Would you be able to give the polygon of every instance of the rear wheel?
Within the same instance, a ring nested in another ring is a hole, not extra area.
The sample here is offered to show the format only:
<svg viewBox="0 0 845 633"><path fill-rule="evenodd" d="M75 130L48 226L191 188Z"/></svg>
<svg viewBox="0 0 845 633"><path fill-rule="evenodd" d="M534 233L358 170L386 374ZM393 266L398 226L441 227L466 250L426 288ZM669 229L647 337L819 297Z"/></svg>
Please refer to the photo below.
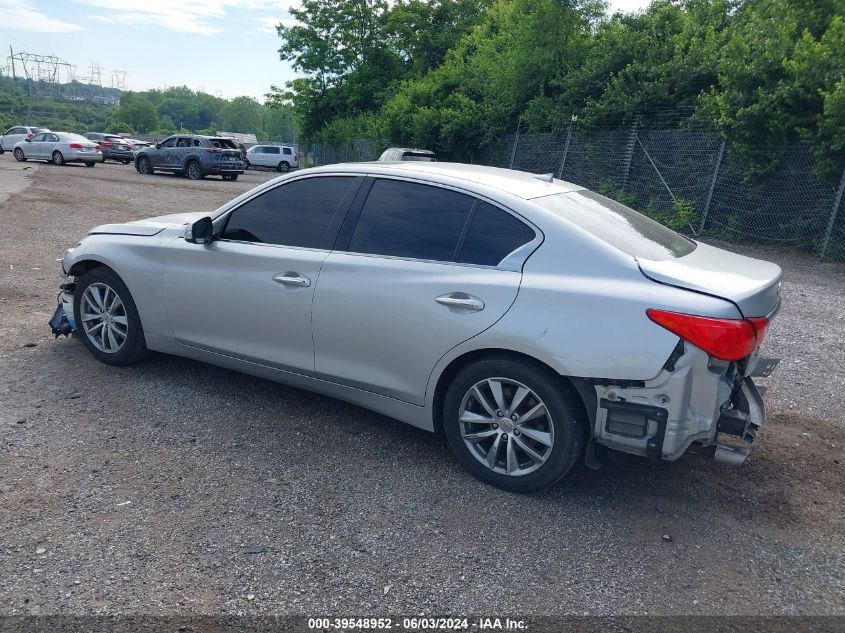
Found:
<svg viewBox="0 0 845 633"><path fill-rule="evenodd" d="M64 165L65 161L63 156L60 151L55 151L52 155L52 161L54 165L60 166Z"/></svg>
<svg viewBox="0 0 845 633"><path fill-rule="evenodd" d="M199 162L192 160L187 165L185 170L185 174L189 179L194 180L199 180L204 178Z"/></svg>
<svg viewBox="0 0 845 633"><path fill-rule="evenodd" d="M150 161L147 157L143 156L138 159L137 164L137 171L143 175L150 175L154 172Z"/></svg>
<svg viewBox="0 0 845 633"><path fill-rule="evenodd" d="M86 162L85 165L88 168L93 168L95 165L95 163L91 162Z"/></svg>
<svg viewBox="0 0 845 633"><path fill-rule="evenodd" d="M15 148L13 154L16 160L20 162L23 162L27 160L22 149L20 148Z"/></svg>
<svg viewBox="0 0 845 633"><path fill-rule="evenodd" d="M586 427L577 398L560 378L549 370L526 363L503 359L491 359L473 363L459 372L448 389L444 404L444 429L449 445L459 461L479 479L494 486L515 492L531 492L551 486L568 472L583 452L586 436Z"/></svg>
<svg viewBox="0 0 845 633"><path fill-rule="evenodd" d="M249 161L245 159L244 164L244 169L247 170L251 167L251 165Z"/></svg>
<svg viewBox="0 0 845 633"><path fill-rule="evenodd" d="M74 312L76 319L78 334L91 353L102 362L113 365L127 365L141 359L147 352L143 331L136 307L129 291L119 276L108 268L100 267L86 272L78 280L74 296Z"/></svg>
<svg viewBox="0 0 845 633"><path fill-rule="evenodd" d="M289 163L285 161L281 161L277 166L277 171L282 172L287 172L289 171L290 167Z"/></svg>

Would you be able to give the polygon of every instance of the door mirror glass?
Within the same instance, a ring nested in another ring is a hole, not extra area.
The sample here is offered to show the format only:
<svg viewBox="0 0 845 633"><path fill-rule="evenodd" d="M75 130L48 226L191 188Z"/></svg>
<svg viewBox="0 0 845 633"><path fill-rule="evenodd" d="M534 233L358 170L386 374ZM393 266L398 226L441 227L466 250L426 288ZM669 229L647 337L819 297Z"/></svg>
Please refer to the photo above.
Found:
<svg viewBox="0 0 845 633"><path fill-rule="evenodd" d="M27 142L31 142L31 139L30 138L26 138L25 141Z"/></svg>
<svg viewBox="0 0 845 633"><path fill-rule="evenodd" d="M206 216L188 226L185 233L184 238L186 242L198 244L206 244L212 242L214 238L214 230L212 221L210 217Z"/></svg>

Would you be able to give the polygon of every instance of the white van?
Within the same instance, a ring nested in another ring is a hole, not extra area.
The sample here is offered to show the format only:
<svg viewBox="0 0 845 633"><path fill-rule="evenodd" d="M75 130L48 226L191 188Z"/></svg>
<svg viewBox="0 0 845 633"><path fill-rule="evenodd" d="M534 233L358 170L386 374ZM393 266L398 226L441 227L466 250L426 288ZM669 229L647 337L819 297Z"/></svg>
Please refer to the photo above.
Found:
<svg viewBox="0 0 845 633"><path fill-rule="evenodd" d="M286 172L291 169L298 168L298 157L293 148L289 146L279 145L257 145L247 149L246 160L247 160L246 167L262 167L273 168L280 172Z"/></svg>

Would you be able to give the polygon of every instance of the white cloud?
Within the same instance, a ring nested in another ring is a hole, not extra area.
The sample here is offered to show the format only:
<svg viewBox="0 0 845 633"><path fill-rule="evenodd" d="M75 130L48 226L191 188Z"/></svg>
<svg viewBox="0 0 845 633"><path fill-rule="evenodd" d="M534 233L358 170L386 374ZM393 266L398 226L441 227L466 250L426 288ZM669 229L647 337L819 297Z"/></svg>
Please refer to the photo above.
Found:
<svg viewBox="0 0 845 633"><path fill-rule="evenodd" d="M276 28L280 23L286 26L293 26L297 24L297 20L290 18L261 17L263 18L254 18L255 21L261 24L258 30L265 33L269 33L274 35L278 34Z"/></svg>
<svg viewBox="0 0 845 633"><path fill-rule="evenodd" d="M0 0L0 25L7 29L12 29L41 32L62 33L80 30L86 30L82 26L50 17L37 8L33 0Z"/></svg>
<svg viewBox="0 0 845 633"><path fill-rule="evenodd" d="M174 31L210 35L221 32L224 28L220 20L227 16L227 7L244 8L244 6L257 5L257 0L82 0L74 0L79 4L86 5L108 11L99 15L97 19L108 19L130 25L150 25Z"/></svg>

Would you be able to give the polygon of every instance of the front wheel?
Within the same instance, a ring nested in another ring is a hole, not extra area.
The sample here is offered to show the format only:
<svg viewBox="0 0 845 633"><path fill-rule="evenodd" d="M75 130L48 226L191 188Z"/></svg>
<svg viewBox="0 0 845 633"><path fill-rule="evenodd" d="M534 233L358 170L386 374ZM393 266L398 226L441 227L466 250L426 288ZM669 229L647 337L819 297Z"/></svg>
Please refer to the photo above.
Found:
<svg viewBox="0 0 845 633"><path fill-rule="evenodd" d="M551 486L568 472L582 454L586 438L586 426L577 397L563 380L551 371L531 364L505 359L490 359L473 363L459 372L448 389L444 403L443 417L445 434L451 449L459 461L478 478L487 483L509 491L527 493Z"/></svg>
<svg viewBox="0 0 845 633"><path fill-rule="evenodd" d="M143 156L138 159L136 167L139 173L143 175L150 175L154 172L150 161L147 157Z"/></svg>
<svg viewBox="0 0 845 633"><path fill-rule="evenodd" d="M16 148L13 153L14 156L17 161L22 162L26 161L27 160L22 149L20 148Z"/></svg>
<svg viewBox="0 0 845 633"><path fill-rule="evenodd" d="M65 164L65 161L61 152L55 151L52 155L52 162L57 166L61 166Z"/></svg>
<svg viewBox="0 0 845 633"><path fill-rule="evenodd" d="M74 295L74 313L76 317L77 330L85 345L94 356L105 363L113 365L128 365L142 358L147 352L143 331L136 307L130 292L118 275L108 268L98 267L87 272L79 278Z"/></svg>
<svg viewBox="0 0 845 633"><path fill-rule="evenodd" d="M200 164L196 161L190 161L187 166L185 170L185 174L189 179L194 180L199 180L203 178L203 176Z"/></svg>

